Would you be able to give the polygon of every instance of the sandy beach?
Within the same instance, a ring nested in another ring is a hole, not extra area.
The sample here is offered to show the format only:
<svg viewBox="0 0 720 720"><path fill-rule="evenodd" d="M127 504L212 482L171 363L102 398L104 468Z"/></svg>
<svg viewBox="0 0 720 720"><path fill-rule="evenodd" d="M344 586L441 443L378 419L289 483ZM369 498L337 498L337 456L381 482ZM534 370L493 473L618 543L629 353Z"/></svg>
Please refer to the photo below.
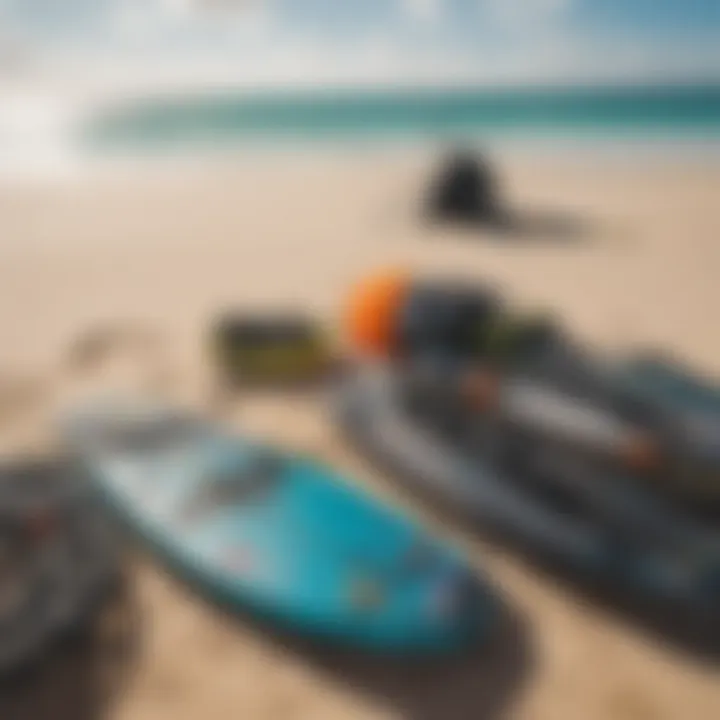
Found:
<svg viewBox="0 0 720 720"><path fill-rule="evenodd" d="M140 169L86 171L63 182L0 188L0 402L1 446L6 453L43 448L52 443L50 419L60 405L103 387L144 387L202 409L212 386L204 354L204 335L215 312L232 306L305 307L333 325L348 284L368 271L389 265L495 282L517 301L558 311L581 338L616 348L637 344L665 348L704 372L720 376L720 333L712 316L720 301L720 162L696 157L637 158L599 153L581 157L520 154L499 157L508 202L528 222L524 237L507 239L426 225L417 214L419 196L434 158L417 151L357 151L345 154L237 155L221 161ZM141 556L134 562L133 646L110 681L111 696L87 688L91 672L66 682L42 680L32 696L0 709L1 719L70 720L330 720L476 720L505 717L521 720L711 720L720 717L720 674L715 667L658 637L627 614L612 609L448 520L446 515L414 499L347 449L325 416L321 398L266 396L238 399L227 421L332 461L374 492L429 522L441 534L465 546L474 564L492 578L510 605L513 621L501 648L439 668L387 667L278 638L251 623L221 617ZM86 332L120 327L104 356L74 363L72 350ZM564 238L540 231L550 225L565 228Z"/></svg>

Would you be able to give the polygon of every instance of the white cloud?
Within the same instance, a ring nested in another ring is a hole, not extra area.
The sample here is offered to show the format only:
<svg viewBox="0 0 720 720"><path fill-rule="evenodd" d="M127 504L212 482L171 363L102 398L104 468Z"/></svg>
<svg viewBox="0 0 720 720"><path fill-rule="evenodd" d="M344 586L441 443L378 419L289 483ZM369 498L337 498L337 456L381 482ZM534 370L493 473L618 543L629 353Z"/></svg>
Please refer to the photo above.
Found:
<svg viewBox="0 0 720 720"><path fill-rule="evenodd" d="M160 49L168 43L185 42L188 52L192 52L194 39L213 36L220 47L226 41L237 42L247 40L249 36L259 34L268 29L271 18L271 3L265 0L189 0L121 0L114 8L111 20L110 39L119 41L122 50L123 41L143 45L154 44Z"/></svg>
<svg viewBox="0 0 720 720"><path fill-rule="evenodd" d="M231 15L244 15L254 13L266 8L270 4L270 0L156 0L165 8L168 13L183 17L191 16L200 17L220 14Z"/></svg>
<svg viewBox="0 0 720 720"><path fill-rule="evenodd" d="M507 13L512 15L551 16L567 10L573 5L574 0L479 0L480 5L488 8L492 11L498 14Z"/></svg>
<svg viewBox="0 0 720 720"><path fill-rule="evenodd" d="M579 82L596 79L617 80L684 73L688 75L719 66L720 48L661 44L648 39L613 39L609 49L607 39L576 31L569 12L579 0L474 0L481 13L472 42L454 42L443 33L452 25L446 0L394 0L396 9L402 9L409 24L424 23L406 34L380 23L372 30L342 38L323 28L301 30L280 22L281 5L271 0L117 0L124 7L118 19L119 37L95 46L66 48L58 63L51 53L45 67L58 74L63 69L99 88L186 84L200 88L213 84L250 86L326 84L344 85L381 84L544 82ZM438 35L432 22L448 20Z"/></svg>
<svg viewBox="0 0 720 720"><path fill-rule="evenodd" d="M400 0L401 7L405 14L414 20L425 22L432 22L439 19L443 10L443 0Z"/></svg>
<svg viewBox="0 0 720 720"><path fill-rule="evenodd" d="M537 28L538 24L543 25L555 22L564 17L574 4L575 0L479 0L480 9L491 19L511 28Z"/></svg>
<svg viewBox="0 0 720 720"><path fill-rule="evenodd" d="M186 17L191 14L196 10L196 3L192 0L159 0L159 3L168 15L180 17Z"/></svg>

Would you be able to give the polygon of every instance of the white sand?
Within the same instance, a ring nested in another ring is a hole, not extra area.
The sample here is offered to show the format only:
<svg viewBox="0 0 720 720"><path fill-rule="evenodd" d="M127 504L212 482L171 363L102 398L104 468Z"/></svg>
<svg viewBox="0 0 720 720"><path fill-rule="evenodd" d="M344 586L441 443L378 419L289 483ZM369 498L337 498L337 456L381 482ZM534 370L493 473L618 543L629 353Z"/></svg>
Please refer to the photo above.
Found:
<svg viewBox="0 0 720 720"><path fill-rule="evenodd" d="M514 158L502 164L512 203L522 210L556 211L588 223L587 238L574 244L528 241L515 246L424 226L412 212L428 163L421 155L356 154L351 158L242 159L210 167L119 176L108 173L66 185L0 190L0 381L15 388L18 378L33 391L6 401L2 416L3 448L33 447L47 439L47 417L58 403L108 382L168 386L173 396L199 405L208 390L202 337L214 312L232 305L304 306L335 322L339 302L349 283L370 269L390 265L490 279L520 300L559 309L582 337L616 345L637 342L666 346L703 370L720 374L720 335L714 317L720 298L720 164L673 160ZM527 720L709 720L720 717L720 674L647 634L627 619L582 600L583 595L450 525L346 451L312 399L259 398L238 403L236 419L286 443L324 455L379 492L428 518L440 531L466 545L478 567L485 567L526 620L533 655L527 663L496 659L474 661L439 677L352 667L279 644L243 623L228 625L145 562L138 572L143 644L126 685L110 705L110 716L119 720L291 720L402 718L491 718L488 696L501 695L499 675L512 686L504 702L508 716ZM163 344L163 350L115 348L113 362L78 368L68 363L69 347L89 328L117 322L151 329Z"/></svg>

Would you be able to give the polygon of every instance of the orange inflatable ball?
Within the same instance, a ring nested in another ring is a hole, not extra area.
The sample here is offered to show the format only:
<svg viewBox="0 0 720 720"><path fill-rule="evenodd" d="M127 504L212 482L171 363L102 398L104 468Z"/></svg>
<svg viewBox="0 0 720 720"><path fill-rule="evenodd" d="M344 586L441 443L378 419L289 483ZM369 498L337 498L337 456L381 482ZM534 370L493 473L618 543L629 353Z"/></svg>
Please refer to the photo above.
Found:
<svg viewBox="0 0 720 720"><path fill-rule="evenodd" d="M346 324L349 339L356 350L375 356L386 357L395 350L396 328L400 310L410 288L411 279L407 274L400 272L386 272L361 281L350 293L347 311Z"/></svg>

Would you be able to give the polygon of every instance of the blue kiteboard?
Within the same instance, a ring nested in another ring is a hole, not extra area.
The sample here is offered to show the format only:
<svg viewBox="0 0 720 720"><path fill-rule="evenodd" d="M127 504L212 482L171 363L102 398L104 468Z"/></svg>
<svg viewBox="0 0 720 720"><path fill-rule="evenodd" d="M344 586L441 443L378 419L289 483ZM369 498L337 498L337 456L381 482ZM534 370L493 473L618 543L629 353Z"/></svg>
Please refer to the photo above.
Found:
<svg viewBox="0 0 720 720"><path fill-rule="evenodd" d="M414 525L357 490L330 468L312 459L283 452L230 434L209 421L157 409L95 409L75 414L65 426L66 435L89 470L91 478L112 510L175 570L206 595L229 606L256 613L286 628L353 646L391 652L430 652L456 649L488 633L493 623L495 603L485 583L476 577L454 550L432 539Z"/></svg>

